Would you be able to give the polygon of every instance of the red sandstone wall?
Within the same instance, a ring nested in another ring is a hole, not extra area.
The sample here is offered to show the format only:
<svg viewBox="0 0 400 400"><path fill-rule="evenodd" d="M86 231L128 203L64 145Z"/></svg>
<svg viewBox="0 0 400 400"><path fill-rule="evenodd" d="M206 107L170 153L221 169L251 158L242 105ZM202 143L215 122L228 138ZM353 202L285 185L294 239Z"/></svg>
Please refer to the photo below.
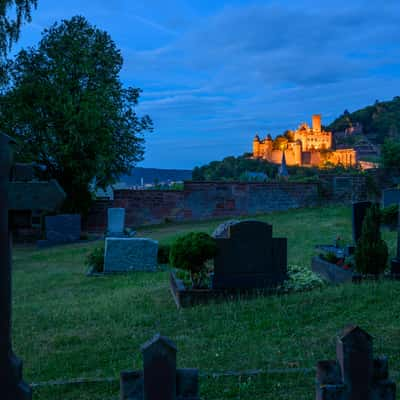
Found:
<svg viewBox="0 0 400 400"><path fill-rule="evenodd" d="M114 207L124 207L126 211L126 227L134 227L141 225L162 223L168 220L198 220L216 217L228 217L252 215L278 210L308 206L316 204L318 200L318 183L289 183L285 182L265 183L219 182L186 182L184 191L173 191L115 190L113 201L96 201L91 210L87 219L86 229L91 232L104 232L107 227L107 208Z"/></svg>

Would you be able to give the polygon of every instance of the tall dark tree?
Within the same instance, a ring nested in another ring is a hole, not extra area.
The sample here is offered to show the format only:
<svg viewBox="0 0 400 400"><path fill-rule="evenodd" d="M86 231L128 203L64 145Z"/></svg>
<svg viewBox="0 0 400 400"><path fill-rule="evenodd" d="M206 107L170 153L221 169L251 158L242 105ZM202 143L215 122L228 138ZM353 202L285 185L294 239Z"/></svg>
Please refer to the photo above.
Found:
<svg viewBox="0 0 400 400"><path fill-rule="evenodd" d="M78 16L62 21L45 30L38 46L20 52L10 67L11 85L0 98L0 129L13 136L20 142L18 158L25 161L34 161L47 167L45 177L57 179L67 193L66 211L86 213L91 201L90 185L94 181L97 187L103 187L115 181L119 175L128 172L132 165L144 157L144 131L153 129L151 119L147 116L139 118L135 111L141 90L137 88L124 88L119 78L123 60L120 52L111 38L107 33L90 25L84 17Z"/></svg>

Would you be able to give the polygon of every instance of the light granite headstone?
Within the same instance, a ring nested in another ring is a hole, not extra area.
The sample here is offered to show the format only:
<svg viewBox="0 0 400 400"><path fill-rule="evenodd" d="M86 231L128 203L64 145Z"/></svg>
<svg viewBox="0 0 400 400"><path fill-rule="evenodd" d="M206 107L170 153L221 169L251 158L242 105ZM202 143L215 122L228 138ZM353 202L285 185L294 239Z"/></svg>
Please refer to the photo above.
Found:
<svg viewBox="0 0 400 400"><path fill-rule="evenodd" d="M157 262L158 242L147 238L129 238L107 237L105 245L105 255L104 272L116 272L139 271L154 271L157 267Z"/></svg>
<svg viewBox="0 0 400 400"><path fill-rule="evenodd" d="M115 235L120 236L124 234L125 220L125 209L123 208L109 208L108 211L108 235L111 236Z"/></svg>

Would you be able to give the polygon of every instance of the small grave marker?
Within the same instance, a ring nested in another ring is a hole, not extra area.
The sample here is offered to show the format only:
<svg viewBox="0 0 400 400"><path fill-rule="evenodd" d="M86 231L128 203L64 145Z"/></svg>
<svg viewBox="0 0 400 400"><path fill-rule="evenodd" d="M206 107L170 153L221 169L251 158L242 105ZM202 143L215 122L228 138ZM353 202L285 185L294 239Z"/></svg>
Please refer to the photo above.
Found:
<svg viewBox="0 0 400 400"><path fill-rule="evenodd" d="M123 236L124 234L125 220L125 209L123 208L109 208L108 211L108 236Z"/></svg>
<svg viewBox="0 0 400 400"><path fill-rule="evenodd" d="M387 358L383 357L379 358L373 358L372 337L366 332L357 326L350 326L344 330L343 334L338 338L337 345L337 360L325 361L318 362L317 367L317 377L316 400L395 400L396 394L396 386L394 382L388 379L388 365Z"/></svg>
<svg viewBox="0 0 400 400"><path fill-rule="evenodd" d="M167 338L157 334L153 339L143 345L141 349L143 358L143 371L126 371L121 373L120 390L120 400L199 400L198 373L198 369L176 369L176 357L177 349L174 343Z"/></svg>

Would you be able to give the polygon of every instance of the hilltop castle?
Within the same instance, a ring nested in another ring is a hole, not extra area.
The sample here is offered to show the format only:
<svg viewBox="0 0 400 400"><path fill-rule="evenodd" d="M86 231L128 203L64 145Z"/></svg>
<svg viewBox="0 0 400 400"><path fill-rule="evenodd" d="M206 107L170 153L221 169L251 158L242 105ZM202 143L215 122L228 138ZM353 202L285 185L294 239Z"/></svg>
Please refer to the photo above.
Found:
<svg viewBox="0 0 400 400"><path fill-rule="evenodd" d="M274 141L269 134L263 141L256 135L253 141L253 157L257 158L261 158L273 163L280 164L284 152L287 165L310 166L323 166L327 164L340 165L347 167L356 165L356 151L350 148L346 149L332 150L332 132L323 130L321 124L321 115L312 115L312 127L309 127L306 123L302 123L296 131L287 131L284 137Z"/></svg>

